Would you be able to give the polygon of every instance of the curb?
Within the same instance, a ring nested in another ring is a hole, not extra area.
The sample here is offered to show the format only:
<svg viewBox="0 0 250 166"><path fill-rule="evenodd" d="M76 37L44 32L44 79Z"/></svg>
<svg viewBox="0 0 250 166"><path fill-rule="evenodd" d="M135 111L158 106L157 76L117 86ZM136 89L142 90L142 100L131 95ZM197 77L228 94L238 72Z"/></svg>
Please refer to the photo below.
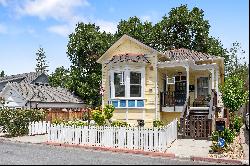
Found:
<svg viewBox="0 0 250 166"><path fill-rule="evenodd" d="M106 147L100 147L92 146L80 145L68 144L54 143L48 142L44 142L43 144L55 146L69 147L80 148L88 149L92 150L103 151L109 151L117 153L122 153L135 154L139 154L154 157L162 157L171 158L175 158L175 154L171 153L158 152L154 152L138 150L134 150L118 148Z"/></svg>
<svg viewBox="0 0 250 166"><path fill-rule="evenodd" d="M190 157L184 156L180 156L176 155L173 153L155 152L144 151L140 150L134 150L117 148L101 147L92 146L82 145L66 144L47 142L43 142L43 144L55 146L67 147L82 148L91 150L104 151L108 151L118 153L119 153L138 154L153 157L163 157L168 158L185 160L198 161L208 162L217 163L235 164L240 165L248 165L250 161L246 160L239 160L220 158L203 157L191 156Z"/></svg>

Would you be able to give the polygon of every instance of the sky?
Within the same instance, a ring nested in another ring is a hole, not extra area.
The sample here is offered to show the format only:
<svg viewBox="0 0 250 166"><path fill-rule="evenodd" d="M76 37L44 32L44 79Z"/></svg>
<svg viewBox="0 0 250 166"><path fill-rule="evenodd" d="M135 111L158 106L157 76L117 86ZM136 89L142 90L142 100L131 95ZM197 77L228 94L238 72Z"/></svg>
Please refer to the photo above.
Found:
<svg viewBox="0 0 250 166"><path fill-rule="evenodd" d="M116 31L118 22L122 19L126 21L129 17L136 16L140 18L144 21L150 21L154 24L161 20L163 15L167 15L172 8L179 6L186 3L190 11L194 7L198 7L204 11L204 18L209 21L210 27L210 35L220 40L225 48L230 48L233 42L237 41L241 43L242 49L246 51L245 56L247 63L249 59L249 1L247 0L171 0L0 0L0 71L4 70L7 75L31 72L35 70L36 60L36 52L40 46L44 48L49 64L49 73L53 72L59 66L70 67L70 61L66 54L68 39L68 35L73 32L77 22L92 23L99 25L101 30L113 33Z"/></svg>

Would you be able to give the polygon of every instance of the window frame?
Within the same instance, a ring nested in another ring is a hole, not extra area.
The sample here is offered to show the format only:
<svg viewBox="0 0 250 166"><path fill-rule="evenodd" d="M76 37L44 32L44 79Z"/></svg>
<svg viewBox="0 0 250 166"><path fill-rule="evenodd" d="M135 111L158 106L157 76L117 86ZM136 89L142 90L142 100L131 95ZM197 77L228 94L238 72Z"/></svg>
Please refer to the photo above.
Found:
<svg viewBox="0 0 250 166"><path fill-rule="evenodd" d="M139 68L137 67L129 66L131 67L125 66L127 67L122 67L111 69L109 73L110 77L111 90L110 95L111 95L110 98L111 100L118 99L144 99L145 83L145 66ZM141 73L141 97L130 97L130 72L136 72ZM125 93L125 97L115 97L115 93L114 78L114 73L123 72L124 70L124 77Z"/></svg>
<svg viewBox="0 0 250 166"><path fill-rule="evenodd" d="M208 79L208 94L211 95L211 89L212 85L211 87L212 82L210 78L209 80L209 75L207 74L203 74L205 75L196 75L195 78L195 98L199 97L198 96L198 79L201 77L207 77Z"/></svg>

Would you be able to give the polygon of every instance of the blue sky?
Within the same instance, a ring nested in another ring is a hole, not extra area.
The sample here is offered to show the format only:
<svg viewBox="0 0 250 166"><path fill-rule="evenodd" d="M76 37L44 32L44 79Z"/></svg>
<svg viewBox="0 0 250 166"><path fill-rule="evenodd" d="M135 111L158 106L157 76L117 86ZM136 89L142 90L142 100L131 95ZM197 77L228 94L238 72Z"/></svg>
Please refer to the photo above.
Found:
<svg viewBox="0 0 250 166"><path fill-rule="evenodd" d="M95 23L101 27L101 29L113 33L115 32L117 23L122 19L127 19L132 16L137 16L144 20L150 21L154 23L158 22L162 17L169 12L171 8L180 6L182 4L187 4L190 10L195 6L204 10L205 15L205 19L209 20L211 26L210 31L210 35L220 39L225 48L230 48L233 42L237 41L241 43L243 48L246 52L246 59L248 62L249 56L249 0L185 0L115 0L26 0L0 0L0 70L4 70L9 75L33 71L36 63L36 52L41 45L44 48L50 68L50 73L54 71L56 67L62 66L69 67L70 63L66 54L68 38L68 34L74 31L75 25L78 21Z"/></svg>

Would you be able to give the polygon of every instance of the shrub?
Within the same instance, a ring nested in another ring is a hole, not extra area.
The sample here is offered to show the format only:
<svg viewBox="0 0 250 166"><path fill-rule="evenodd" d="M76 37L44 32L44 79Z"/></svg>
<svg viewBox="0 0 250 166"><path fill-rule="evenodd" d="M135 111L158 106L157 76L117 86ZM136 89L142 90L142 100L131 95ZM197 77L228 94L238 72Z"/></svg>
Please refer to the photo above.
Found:
<svg viewBox="0 0 250 166"><path fill-rule="evenodd" d="M44 120L45 114L42 110L15 110L5 109L1 109L0 112L0 123L3 127L3 130L7 132L8 132L9 136L17 136L24 135L28 133L28 128L29 122L38 121Z"/></svg>
<svg viewBox="0 0 250 166"><path fill-rule="evenodd" d="M127 127L130 125L126 122L120 121L113 121L111 125L111 126L118 127Z"/></svg>
<svg viewBox="0 0 250 166"><path fill-rule="evenodd" d="M238 111L239 108L249 100L248 97L248 90L245 90L244 85L244 81L238 76L234 75L227 78L223 86L220 86L220 87L222 94L222 99L225 106L230 109L231 113L232 112Z"/></svg>
<svg viewBox="0 0 250 166"><path fill-rule="evenodd" d="M240 116L235 116L233 119L233 128L238 134L240 131L241 126L242 128L243 122L243 118Z"/></svg>
<svg viewBox="0 0 250 166"><path fill-rule="evenodd" d="M105 124L105 116L103 115L101 110L93 110L92 113L93 120L95 121L97 125L102 126Z"/></svg>
<svg viewBox="0 0 250 166"><path fill-rule="evenodd" d="M216 152L220 152L227 149L228 145L232 143L233 143L235 137L235 133L234 131L227 128L226 128L222 131L214 131L212 134L212 144L211 149ZM223 138L225 140L225 144L223 148L218 145L218 142L219 138Z"/></svg>
<svg viewBox="0 0 250 166"><path fill-rule="evenodd" d="M154 120L153 123L153 127L163 127L164 126L164 122L159 120Z"/></svg>
<svg viewBox="0 0 250 166"><path fill-rule="evenodd" d="M104 109L103 109L105 117L105 119L106 119L110 120L113 116L113 113L115 109L116 108L112 105L105 105Z"/></svg>

